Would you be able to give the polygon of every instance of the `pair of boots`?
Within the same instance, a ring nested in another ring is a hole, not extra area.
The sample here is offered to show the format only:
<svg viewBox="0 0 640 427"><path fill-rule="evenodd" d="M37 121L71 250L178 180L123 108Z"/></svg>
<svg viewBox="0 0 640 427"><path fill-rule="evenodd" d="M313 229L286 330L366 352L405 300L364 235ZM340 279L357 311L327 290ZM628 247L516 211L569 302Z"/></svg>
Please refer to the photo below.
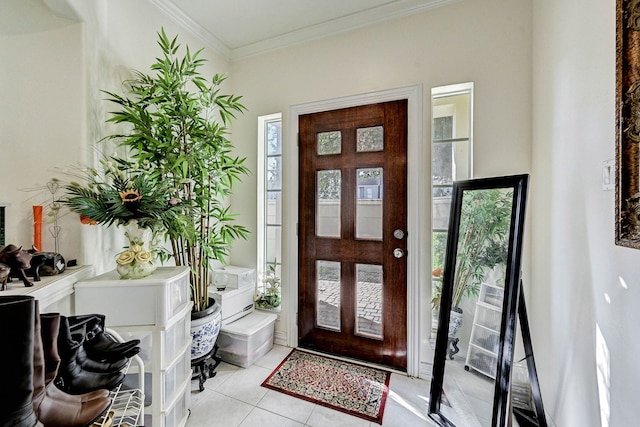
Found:
<svg viewBox="0 0 640 427"><path fill-rule="evenodd" d="M139 352L139 340L134 340L123 343L118 343L104 332L104 316L100 315L59 316L59 333L57 337L57 344L61 362L54 383L62 390L70 394L80 394L102 389L112 390L123 382L124 376L121 371L128 362L129 358Z"/></svg>
<svg viewBox="0 0 640 427"><path fill-rule="evenodd" d="M45 364L45 345L47 345L47 360L54 350L50 345L58 338L48 337L49 325L42 333L36 300L29 296L1 296L0 301L0 340L3 344L3 351L0 351L0 377L3 381L0 391L0 426L23 427L34 427L39 420L45 427L81 426L89 424L107 410L111 402L106 390L97 391L86 395L69 395L56 388L50 379L55 377L56 362L48 360ZM48 336L43 344L42 335ZM51 325L52 330L58 330Z"/></svg>
<svg viewBox="0 0 640 427"><path fill-rule="evenodd" d="M53 379L59 377L68 378L85 375L78 363L76 346L74 354L73 342L67 340L71 331L65 326L65 318L56 314L45 314L40 317L36 299L29 296L0 296L0 340L3 344L3 349L0 353L0 377L3 383L0 389L0 427L34 427L39 420L45 427L77 427L89 425L103 414L110 406L109 390L97 389L88 393L76 394L66 393L55 386ZM108 385L119 384L125 376L115 372L104 376L102 380ZM95 388L96 377L90 378L85 377L87 388ZM57 349L59 343L69 346L63 349L66 353L62 359Z"/></svg>

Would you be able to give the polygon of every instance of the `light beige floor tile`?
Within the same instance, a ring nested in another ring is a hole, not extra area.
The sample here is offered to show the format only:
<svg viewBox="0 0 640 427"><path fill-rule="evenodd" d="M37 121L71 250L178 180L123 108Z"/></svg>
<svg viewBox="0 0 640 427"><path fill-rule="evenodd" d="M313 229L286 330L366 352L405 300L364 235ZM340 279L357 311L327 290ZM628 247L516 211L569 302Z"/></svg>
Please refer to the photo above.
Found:
<svg viewBox="0 0 640 427"><path fill-rule="evenodd" d="M281 363L284 359L292 350L292 348L278 345L274 345L271 351L264 356L262 358L255 362L255 365L267 368L273 370L277 368Z"/></svg>
<svg viewBox="0 0 640 427"><path fill-rule="evenodd" d="M245 419L240 425L239 427L301 427L305 425L304 424L259 408L255 408Z"/></svg>
<svg viewBox="0 0 640 427"><path fill-rule="evenodd" d="M312 427L369 427L369 421L338 411L318 405L316 405L313 410L306 425Z"/></svg>
<svg viewBox="0 0 640 427"><path fill-rule="evenodd" d="M215 390L225 395L255 406L263 398L268 389L261 387L262 382L266 379L271 372L271 370L255 365L253 365L246 369L241 369L235 372Z"/></svg>
<svg viewBox="0 0 640 427"><path fill-rule="evenodd" d="M308 420L315 405L310 402L290 396L286 394L271 390L268 390L267 394L260 401L257 406L268 411L285 416L294 420L304 423Z"/></svg>
<svg viewBox="0 0 640 427"><path fill-rule="evenodd" d="M426 416L428 412L428 401L430 389L430 382L416 378L412 378L398 374L392 374L387 399L388 404L394 403L399 405L414 413Z"/></svg>
<svg viewBox="0 0 640 427"><path fill-rule="evenodd" d="M215 391L205 390L203 396L206 396L206 400L201 400L196 404L191 406L191 414L187 421L186 427L225 427L238 426L249 414L253 410L253 406L221 394Z"/></svg>
<svg viewBox="0 0 640 427"><path fill-rule="evenodd" d="M404 406L395 402L388 402L385 407L382 427L407 427L434 426L435 424L429 419L427 415L415 412L415 408ZM372 422L370 426L377 426L378 424Z"/></svg>
<svg viewBox="0 0 640 427"><path fill-rule="evenodd" d="M204 387L208 389L215 390L218 388L236 372L242 369L242 368L223 362L221 362L216 369L216 374L213 378L209 378L204 382Z"/></svg>

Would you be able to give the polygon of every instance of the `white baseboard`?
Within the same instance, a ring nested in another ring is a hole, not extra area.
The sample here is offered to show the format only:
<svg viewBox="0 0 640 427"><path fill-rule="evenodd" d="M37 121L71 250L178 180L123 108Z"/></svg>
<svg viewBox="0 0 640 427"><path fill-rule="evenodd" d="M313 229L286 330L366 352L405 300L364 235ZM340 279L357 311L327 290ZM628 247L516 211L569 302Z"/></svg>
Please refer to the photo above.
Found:
<svg viewBox="0 0 640 427"><path fill-rule="evenodd" d="M420 364L419 373L419 377L420 379L429 380L429 382L432 378L433 362L429 362L421 361Z"/></svg>
<svg viewBox="0 0 640 427"><path fill-rule="evenodd" d="M283 331L275 331L274 334L274 344L284 346L288 346L287 333Z"/></svg>

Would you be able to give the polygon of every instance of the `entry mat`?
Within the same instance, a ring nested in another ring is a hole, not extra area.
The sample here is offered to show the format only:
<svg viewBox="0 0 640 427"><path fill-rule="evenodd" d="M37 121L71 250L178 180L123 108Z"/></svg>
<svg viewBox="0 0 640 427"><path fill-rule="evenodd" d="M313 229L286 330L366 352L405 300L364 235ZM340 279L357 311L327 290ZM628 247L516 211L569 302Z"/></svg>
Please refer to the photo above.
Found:
<svg viewBox="0 0 640 427"><path fill-rule="evenodd" d="M383 416L391 373L383 370L344 361L325 356L294 349L261 385L274 390L380 424L382 424Z"/></svg>

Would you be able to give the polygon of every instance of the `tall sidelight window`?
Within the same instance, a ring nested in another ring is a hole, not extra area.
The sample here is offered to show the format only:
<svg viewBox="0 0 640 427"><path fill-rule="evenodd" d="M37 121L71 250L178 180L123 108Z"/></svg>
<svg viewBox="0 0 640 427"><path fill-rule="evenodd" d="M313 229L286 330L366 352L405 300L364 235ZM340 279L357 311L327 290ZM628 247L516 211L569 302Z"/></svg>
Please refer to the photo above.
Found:
<svg viewBox="0 0 640 427"><path fill-rule="evenodd" d="M445 248L451 201L453 182L472 178L473 97L473 83L464 83L433 88L431 92L432 135L431 140L431 149L432 159L431 172L432 194L431 198L432 206L432 230L431 234L432 248L432 292L434 309L437 309L439 298L442 288L442 275L444 268ZM437 329L437 316L432 318L432 337Z"/></svg>
<svg viewBox="0 0 640 427"><path fill-rule="evenodd" d="M258 244L257 265L259 274L267 271L268 265L275 263L277 276L281 278L282 230L282 123L281 113L258 117L258 124L258 215L257 234Z"/></svg>

